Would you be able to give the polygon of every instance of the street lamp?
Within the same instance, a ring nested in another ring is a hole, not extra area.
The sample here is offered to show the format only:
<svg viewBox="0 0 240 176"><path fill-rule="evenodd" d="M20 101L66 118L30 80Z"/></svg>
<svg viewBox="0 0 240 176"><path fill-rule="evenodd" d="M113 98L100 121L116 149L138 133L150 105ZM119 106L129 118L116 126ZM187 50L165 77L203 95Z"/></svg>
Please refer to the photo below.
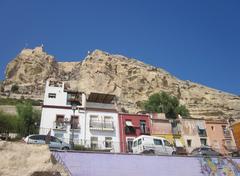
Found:
<svg viewBox="0 0 240 176"><path fill-rule="evenodd" d="M72 105L73 114L73 118L71 120L72 131L71 146L73 150L74 148L74 135L75 121L75 112L77 108L77 106L74 102Z"/></svg>

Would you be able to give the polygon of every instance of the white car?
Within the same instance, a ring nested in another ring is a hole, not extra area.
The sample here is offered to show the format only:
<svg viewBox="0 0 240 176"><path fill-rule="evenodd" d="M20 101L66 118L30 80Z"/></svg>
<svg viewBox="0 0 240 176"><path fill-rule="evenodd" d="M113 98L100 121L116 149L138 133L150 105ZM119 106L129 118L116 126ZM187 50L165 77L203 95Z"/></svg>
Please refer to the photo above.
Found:
<svg viewBox="0 0 240 176"><path fill-rule="evenodd" d="M173 145L168 142L165 138L150 136L144 135L142 135L133 140L133 145L132 149L134 154L146 153L160 155L172 155L176 154L176 150L173 146Z"/></svg>

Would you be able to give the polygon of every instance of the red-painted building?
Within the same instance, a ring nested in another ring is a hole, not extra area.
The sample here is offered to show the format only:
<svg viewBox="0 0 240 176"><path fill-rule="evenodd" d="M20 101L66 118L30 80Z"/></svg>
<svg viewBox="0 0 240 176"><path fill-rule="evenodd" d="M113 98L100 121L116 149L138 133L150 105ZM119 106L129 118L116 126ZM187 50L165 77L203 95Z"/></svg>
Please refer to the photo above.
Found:
<svg viewBox="0 0 240 176"><path fill-rule="evenodd" d="M149 115L141 114L121 114L120 112L119 116L119 120L120 138L120 151L125 153L130 152L132 152L132 146L133 140L137 137L141 135L150 135L150 117Z"/></svg>

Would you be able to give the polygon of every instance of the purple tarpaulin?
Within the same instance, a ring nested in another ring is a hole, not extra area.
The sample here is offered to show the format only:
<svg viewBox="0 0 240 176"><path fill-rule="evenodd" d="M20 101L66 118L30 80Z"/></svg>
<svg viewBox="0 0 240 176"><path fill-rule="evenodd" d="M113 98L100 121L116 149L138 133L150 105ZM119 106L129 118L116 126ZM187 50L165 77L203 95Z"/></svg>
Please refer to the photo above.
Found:
<svg viewBox="0 0 240 176"><path fill-rule="evenodd" d="M134 155L112 154L88 153L57 152L53 153L60 162L62 162L69 171L72 176L203 176L203 173L201 173L201 166L198 158L188 157L182 157L160 156L150 156Z"/></svg>

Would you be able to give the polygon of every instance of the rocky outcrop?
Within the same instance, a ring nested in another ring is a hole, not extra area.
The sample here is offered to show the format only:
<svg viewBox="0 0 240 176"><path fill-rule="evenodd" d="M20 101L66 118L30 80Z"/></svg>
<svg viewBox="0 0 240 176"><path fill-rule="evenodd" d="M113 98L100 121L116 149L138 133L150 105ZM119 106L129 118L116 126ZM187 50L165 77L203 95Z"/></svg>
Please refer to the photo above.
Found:
<svg viewBox="0 0 240 176"><path fill-rule="evenodd" d="M19 93L26 96L30 94L33 95L43 95L45 81L50 78L67 82L72 89L76 89L87 92L98 92L116 94L118 103L120 109L130 112L136 112L141 110L140 105L142 101L146 100L152 94L156 92L163 91L167 92L179 98L181 103L186 105L189 109L193 117L216 118L226 118L231 117L236 118L240 117L240 97L188 81L183 81L178 79L169 73L162 69L147 65L142 62L119 55L114 55L98 50L88 54L84 60L77 62L56 62L54 57L44 52L42 47L38 47L34 49L25 49L12 61L8 65L6 71L6 79L4 82L4 90L10 89L13 84L18 84L19 88Z"/></svg>

